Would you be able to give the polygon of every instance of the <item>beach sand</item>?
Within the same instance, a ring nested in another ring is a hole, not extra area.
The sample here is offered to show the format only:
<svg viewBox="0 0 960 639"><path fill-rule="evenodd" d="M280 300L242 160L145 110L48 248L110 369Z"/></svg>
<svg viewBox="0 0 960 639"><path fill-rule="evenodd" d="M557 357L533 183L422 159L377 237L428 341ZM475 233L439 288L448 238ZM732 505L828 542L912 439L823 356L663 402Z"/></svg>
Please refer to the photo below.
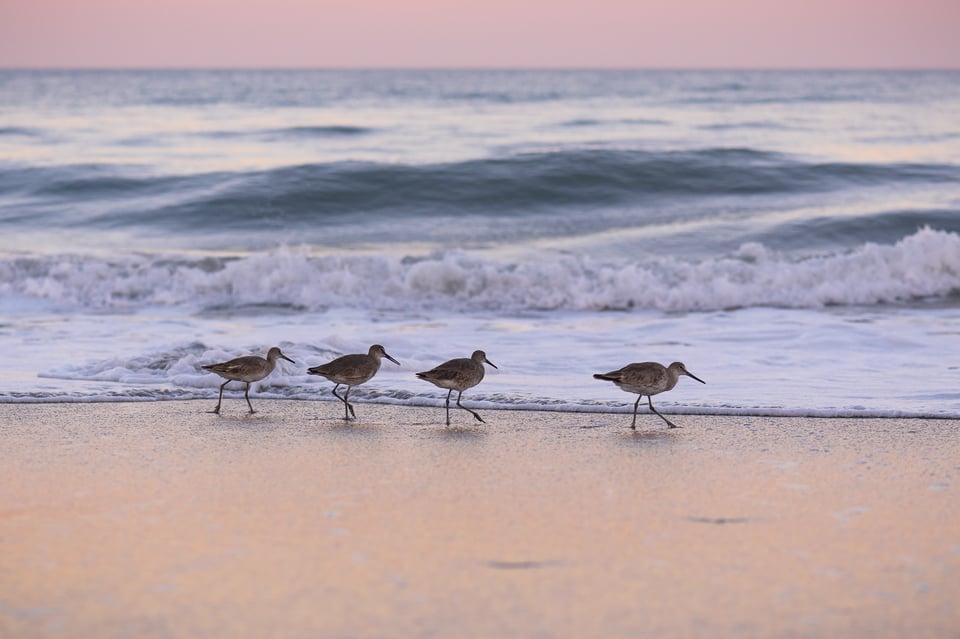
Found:
<svg viewBox="0 0 960 639"><path fill-rule="evenodd" d="M954 421L675 416L682 429L666 430L656 416L640 415L638 432L629 431L629 414L584 414L480 410L488 425L473 425L469 413L454 411L454 427L443 427L443 409L356 404L359 422L343 423L341 403L257 400L253 416L235 393L225 400L222 416L207 414L214 401L194 402L0 405L0 637L945 637L960 637L960 423Z"/></svg>

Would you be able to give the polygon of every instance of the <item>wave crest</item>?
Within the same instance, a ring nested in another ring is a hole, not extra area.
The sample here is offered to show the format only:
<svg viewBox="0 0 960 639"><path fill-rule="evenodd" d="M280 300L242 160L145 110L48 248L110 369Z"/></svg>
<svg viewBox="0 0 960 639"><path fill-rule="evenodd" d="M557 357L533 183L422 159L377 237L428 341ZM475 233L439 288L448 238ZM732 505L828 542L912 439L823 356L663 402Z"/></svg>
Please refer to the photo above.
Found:
<svg viewBox="0 0 960 639"><path fill-rule="evenodd" d="M71 215L61 221L75 226L78 201L89 211L86 223L112 228L145 227L192 234L242 229L263 230L265 221L280 220L289 228L308 230L320 222L332 223L360 219L365 215L427 219L438 216L493 215L505 220L517 214L536 217L546 211L573 211L631 207L646 211L652 200L693 201L698 198L739 197L826 192L877 186L925 186L957 183L960 173L955 165L941 164L808 163L782 154L741 148L706 148L693 150L656 152L635 150L577 149L522 153L503 157L424 165L347 161L282 167L246 172L156 176L103 165L72 165L51 167L9 168L0 169L0 188L25 199L19 213L50 220L53 202ZM365 131L326 127L326 133L357 135Z"/></svg>

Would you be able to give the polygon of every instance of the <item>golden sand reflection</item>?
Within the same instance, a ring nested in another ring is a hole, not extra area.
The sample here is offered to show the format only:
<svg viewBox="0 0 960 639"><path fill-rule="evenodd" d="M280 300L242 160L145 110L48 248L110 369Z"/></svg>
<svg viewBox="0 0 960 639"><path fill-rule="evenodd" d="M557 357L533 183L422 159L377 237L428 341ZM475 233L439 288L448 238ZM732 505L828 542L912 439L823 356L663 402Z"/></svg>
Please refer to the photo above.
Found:
<svg viewBox="0 0 960 639"><path fill-rule="evenodd" d="M99 636L120 633L153 636L267 636L281 628L308 636L451 636L585 635L622 636L780 636L787 634L862 636L930 636L959 627L957 571L960 567L960 501L956 497L956 439L947 423L886 420L777 420L687 417L683 431L650 430L635 434L611 428L583 428L603 416L493 412L489 427L444 429L433 410L365 406L366 424L312 419L314 403L273 403L268 417L216 418L190 402L147 406L16 407L24 416L3 433L8 454L0 471L0 633L4 636Z"/></svg>

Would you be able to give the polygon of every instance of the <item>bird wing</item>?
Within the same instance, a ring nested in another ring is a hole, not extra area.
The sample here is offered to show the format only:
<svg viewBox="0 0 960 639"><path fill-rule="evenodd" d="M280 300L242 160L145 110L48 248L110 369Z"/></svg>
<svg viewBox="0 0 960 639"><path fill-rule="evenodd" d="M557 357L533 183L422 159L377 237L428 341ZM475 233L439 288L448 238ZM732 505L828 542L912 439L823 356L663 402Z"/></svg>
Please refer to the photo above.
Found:
<svg viewBox="0 0 960 639"><path fill-rule="evenodd" d="M219 373L231 375L239 374L250 367L258 358L254 356L247 356L234 359L227 362L203 366L204 369Z"/></svg>
<svg viewBox="0 0 960 639"><path fill-rule="evenodd" d="M426 372L417 374L420 378L431 379L441 381L449 381L457 379L461 373L462 369L458 367L448 366L440 366Z"/></svg>
<svg viewBox="0 0 960 639"><path fill-rule="evenodd" d="M665 385L668 376L665 368L661 365L655 363L645 362L646 363L631 364L618 371L621 375L621 380L634 386L656 388Z"/></svg>
<svg viewBox="0 0 960 639"><path fill-rule="evenodd" d="M379 367L371 367L371 358L364 354L354 354L343 356L325 364L307 369L308 373L323 376L340 383L353 384L360 383L369 379L375 374Z"/></svg>
<svg viewBox="0 0 960 639"><path fill-rule="evenodd" d="M622 388L631 392L646 393L650 392L655 393L661 392L667 386L668 378L667 370L660 364L653 362L643 362L630 364L620 369L603 374L594 374L595 378L612 382Z"/></svg>

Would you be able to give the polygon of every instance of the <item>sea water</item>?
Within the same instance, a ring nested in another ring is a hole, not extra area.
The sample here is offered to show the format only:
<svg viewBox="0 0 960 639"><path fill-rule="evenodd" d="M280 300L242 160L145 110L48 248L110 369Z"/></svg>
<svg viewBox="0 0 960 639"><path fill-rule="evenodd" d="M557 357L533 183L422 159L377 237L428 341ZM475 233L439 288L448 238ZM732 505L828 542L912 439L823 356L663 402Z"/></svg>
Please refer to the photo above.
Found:
<svg viewBox="0 0 960 639"><path fill-rule="evenodd" d="M330 400L331 382L305 374L306 368L380 342L401 366L385 361L379 375L350 394L359 401L439 406L447 393L415 378L414 373L481 348L498 367L464 397L478 407L629 412L635 397L591 376L639 361L682 362L707 385L686 378L655 402L666 413L960 417L960 72L576 71L0 71L0 402L213 399L222 380L200 366L278 346L293 359L253 388L254 397Z"/></svg>

